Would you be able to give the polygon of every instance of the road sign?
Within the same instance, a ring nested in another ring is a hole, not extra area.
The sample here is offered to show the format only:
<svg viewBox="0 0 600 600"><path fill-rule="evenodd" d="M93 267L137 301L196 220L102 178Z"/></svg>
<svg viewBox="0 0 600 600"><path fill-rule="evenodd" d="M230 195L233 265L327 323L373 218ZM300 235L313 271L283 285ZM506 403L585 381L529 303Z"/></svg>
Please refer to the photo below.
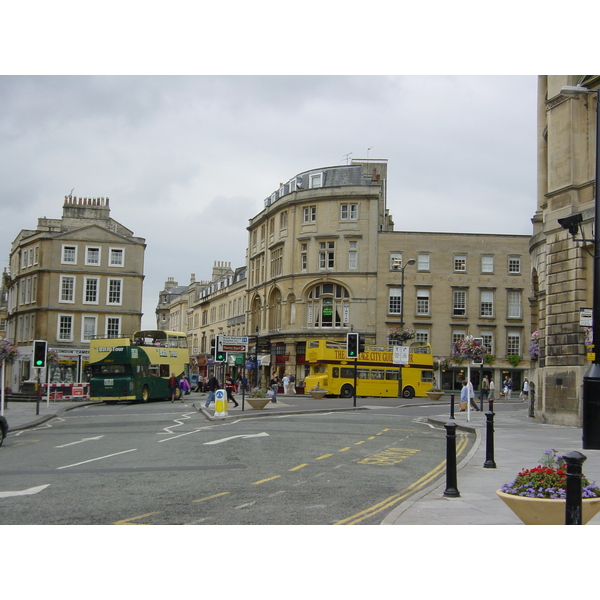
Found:
<svg viewBox="0 0 600 600"><path fill-rule="evenodd" d="M248 336L233 336L221 335L217 337L218 343L217 351L230 352L248 352Z"/></svg>
<svg viewBox="0 0 600 600"><path fill-rule="evenodd" d="M585 327L593 327L593 309L587 308L580 308L580 326Z"/></svg>
<svg viewBox="0 0 600 600"><path fill-rule="evenodd" d="M409 354L410 346L393 346L393 364L409 364Z"/></svg>
<svg viewBox="0 0 600 600"><path fill-rule="evenodd" d="M226 396L226 391L223 389L217 389L215 392L215 416L228 416L228 404Z"/></svg>

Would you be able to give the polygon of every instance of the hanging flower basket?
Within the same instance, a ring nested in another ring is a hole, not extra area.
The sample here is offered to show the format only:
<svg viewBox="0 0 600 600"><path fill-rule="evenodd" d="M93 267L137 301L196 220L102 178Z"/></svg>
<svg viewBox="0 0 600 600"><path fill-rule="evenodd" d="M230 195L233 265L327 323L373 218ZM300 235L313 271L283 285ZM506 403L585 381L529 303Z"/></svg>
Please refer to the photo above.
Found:
<svg viewBox="0 0 600 600"><path fill-rule="evenodd" d="M480 362L483 362L487 353L486 349L480 341L472 337L468 336L463 339L458 340L453 344L452 355L453 360L458 364L465 360Z"/></svg>
<svg viewBox="0 0 600 600"><path fill-rule="evenodd" d="M540 350L539 339L540 335L540 331L536 330L531 334L530 345L528 351L530 355L530 360L536 360L539 358Z"/></svg>
<svg viewBox="0 0 600 600"><path fill-rule="evenodd" d="M521 360L521 357L518 355L508 355L507 358L508 362L514 367L517 367Z"/></svg>
<svg viewBox="0 0 600 600"><path fill-rule="evenodd" d="M399 341L404 342L415 338L415 333L414 329L397 327L390 330L390 332L387 337L389 341Z"/></svg>
<svg viewBox="0 0 600 600"><path fill-rule="evenodd" d="M17 346L6 339L2 339L0 342L0 363L12 363L16 360L19 355L19 351Z"/></svg>

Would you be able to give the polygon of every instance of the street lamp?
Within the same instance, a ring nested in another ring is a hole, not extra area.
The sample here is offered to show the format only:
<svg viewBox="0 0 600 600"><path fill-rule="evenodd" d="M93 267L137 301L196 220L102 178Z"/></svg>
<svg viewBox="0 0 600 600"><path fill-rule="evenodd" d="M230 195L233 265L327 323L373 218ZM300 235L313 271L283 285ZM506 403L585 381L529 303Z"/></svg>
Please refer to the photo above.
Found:
<svg viewBox="0 0 600 600"><path fill-rule="evenodd" d="M401 273L401 286L400 309L400 328L404 328L404 318L403 314L404 308L404 275L405 268L409 265L415 264L416 260L414 258L410 258L404 265L400 266L395 266L395 268L400 269ZM398 397L402 397L403 390L402 375L402 363L399 366L399 384ZM403 340L402 343L403 346Z"/></svg>
<svg viewBox="0 0 600 600"><path fill-rule="evenodd" d="M564 86L561 90L561 95L568 96L574 96L593 93L597 95L596 114L596 161L595 180L594 243L593 315L592 328L593 360L583 379L583 390L582 399L583 409L582 448L587 449L600 449L600 230L600 205L598 189L600 173L600 90L592 90L580 85L574 86Z"/></svg>
<svg viewBox="0 0 600 600"><path fill-rule="evenodd" d="M416 261L413 257L406 262L406 264L398 268L401 270L401 284L400 319L400 327L404 326L403 310L404 306L404 279L405 273L404 275L405 268L409 265L415 264Z"/></svg>

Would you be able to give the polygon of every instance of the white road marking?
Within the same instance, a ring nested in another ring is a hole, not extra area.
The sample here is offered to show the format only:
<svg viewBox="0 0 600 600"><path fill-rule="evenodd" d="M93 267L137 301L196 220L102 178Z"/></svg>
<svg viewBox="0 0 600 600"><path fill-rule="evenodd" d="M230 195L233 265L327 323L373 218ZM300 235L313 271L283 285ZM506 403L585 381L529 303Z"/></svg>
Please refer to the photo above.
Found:
<svg viewBox="0 0 600 600"><path fill-rule="evenodd" d="M100 436L88 438L85 438L81 440L73 442L58 446L55 446L55 448L62 448L74 445L88 441L91 441L98 440L104 437L105 436L101 435Z"/></svg>
<svg viewBox="0 0 600 600"><path fill-rule="evenodd" d="M233 436L216 440L209 442L204 443L203 445L212 445L217 444L228 441L238 438L252 438L269 436L269 433L263 432L258 434L240 435Z"/></svg>
<svg viewBox="0 0 600 600"><path fill-rule="evenodd" d="M120 452L109 455L103 456L73 464L60 467L57 468L57 470L64 469L96 461L131 452L138 450L136 449L131 449L129 450Z"/></svg>
<svg viewBox="0 0 600 600"><path fill-rule="evenodd" d="M5 492L0 491L0 498L8 497L17 496L31 495L36 494L48 487L51 484L46 484L40 486L34 487L19 491L3 491Z"/></svg>

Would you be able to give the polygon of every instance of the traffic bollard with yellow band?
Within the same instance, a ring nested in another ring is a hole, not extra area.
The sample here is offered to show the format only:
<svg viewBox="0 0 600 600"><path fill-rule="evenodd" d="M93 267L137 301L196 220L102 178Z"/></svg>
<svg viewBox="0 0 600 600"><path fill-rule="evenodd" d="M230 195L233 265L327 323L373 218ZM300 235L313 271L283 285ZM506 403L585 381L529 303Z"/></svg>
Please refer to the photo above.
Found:
<svg viewBox="0 0 600 600"><path fill-rule="evenodd" d="M214 416L228 416L228 404L225 390L221 389L217 389L215 392L215 412Z"/></svg>

